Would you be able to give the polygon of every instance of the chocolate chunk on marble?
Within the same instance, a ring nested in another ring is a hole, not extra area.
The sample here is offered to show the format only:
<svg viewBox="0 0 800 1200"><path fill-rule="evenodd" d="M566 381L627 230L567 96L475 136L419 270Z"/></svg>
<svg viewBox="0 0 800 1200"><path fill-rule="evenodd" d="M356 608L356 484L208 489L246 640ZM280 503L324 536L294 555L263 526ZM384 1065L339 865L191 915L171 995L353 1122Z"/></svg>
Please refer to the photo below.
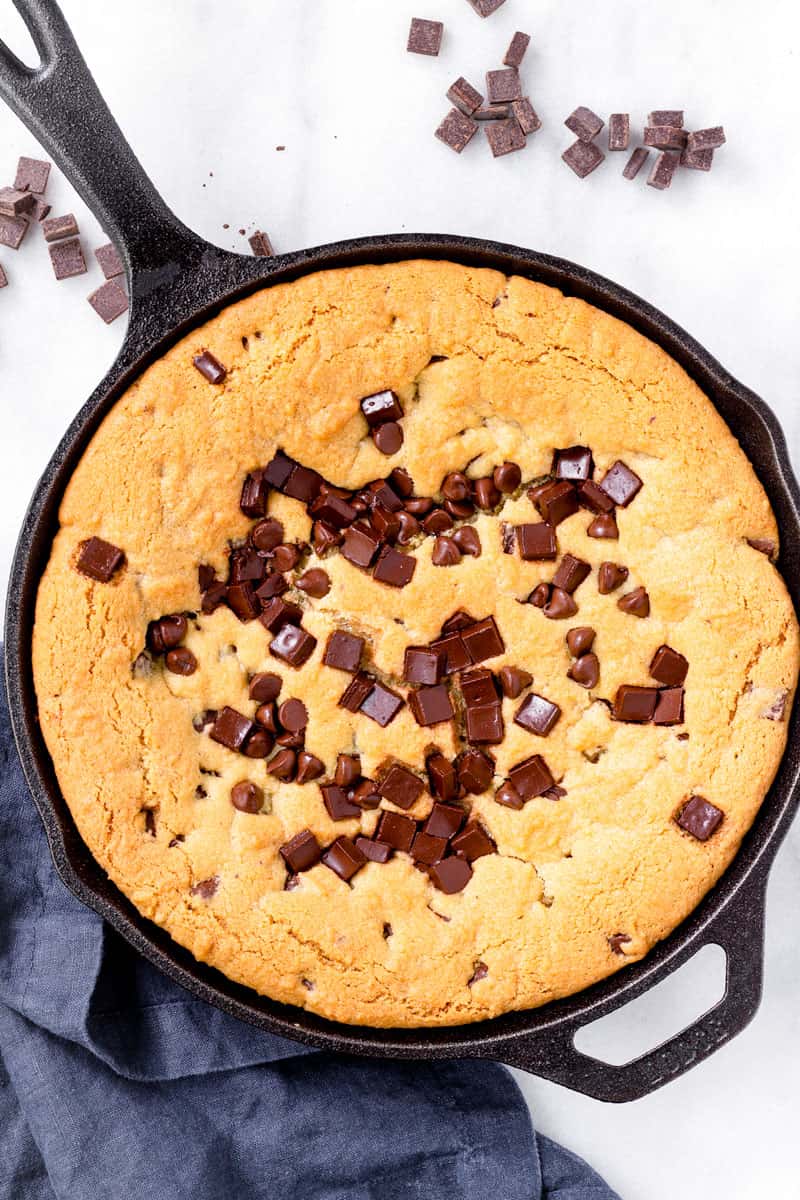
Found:
<svg viewBox="0 0 800 1200"><path fill-rule="evenodd" d="M441 46L444 29L444 24L440 21L414 17L411 21L407 44L407 52L430 56L438 56Z"/></svg>
<svg viewBox="0 0 800 1200"><path fill-rule="evenodd" d="M478 130L478 125L473 119L454 107L445 117L435 131L436 138L460 155Z"/></svg>
<svg viewBox="0 0 800 1200"><path fill-rule="evenodd" d="M29 191L16 189L6 186L0 189L0 215L11 216L20 216L30 212L35 203L35 198Z"/></svg>
<svg viewBox="0 0 800 1200"><path fill-rule="evenodd" d="M484 127L485 135L493 156L498 157L524 149L526 145L525 135L516 119L503 119L505 120L490 121Z"/></svg>
<svg viewBox="0 0 800 1200"><path fill-rule="evenodd" d="M10 216L0 215L0 245L14 250L18 249L29 228L29 221L23 216Z"/></svg>
<svg viewBox="0 0 800 1200"><path fill-rule="evenodd" d="M707 172L711 170L714 158L714 150L710 149L691 152L688 147L683 149L680 159L680 165L691 170L697 170Z"/></svg>
<svg viewBox="0 0 800 1200"><path fill-rule="evenodd" d="M506 0L468 0L468 2L473 9L480 17L485 18L493 14Z"/></svg>
<svg viewBox="0 0 800 1200"><path fill-rule="evenodd" d="M647 126L659 126L663 125L681 128L684 126L684 110L656 110L648 113L647 122Z"/></svg>
<svg viewBox="0 0 800 1200"><path fill-rule="evenodd" d="M724 812L700 795L692 795L676 817L676 822L680 828L690 834L698 841L705 842L713 835L724 819Z"/></svg>
<svg viewBox="0 0 800 1200"><path fill-rule="evenodd" d="M531 40L530 35L521 31L515 32L503 58L503 62L506 67L517 69L520 67Z"/></svg>
<svg viewBox="0 0 800 1200"><path fill-rule="evenodd" d="M657 156L647 181L647 185L658 190L667 190L671 185L674 174L679 164L679 155L673 151L663 151Z"/></svg>
<svg viewBox="0 0 800 1200"><path fill-rule="evenodd" d="M62 241L54 242L49 248L50 259L56 279L61 280L86 273L87 268L79 238L71 238Z"/></svg>
<svg viewBox="0 0 800 1200"><path fill-rule="evenodd" d="M561 708L555 703L542 696L532 692L527 697L514 716L514 723L531 733L540 736L548 736L561 715Z"/></svg>
<svg viewBox="0 0 800 1200"><path fill-rule="evenodd" d="M523 134L527 136L536 132L541 128L542 122L528 97L523 97L511 103L510 108L511 115L515 119Z"/></svg>
<svg viewBox="0 0 800 1200"><path fill-rule="evenodd" d="M630 137L630 117L628 113L612 113L609 119L608 138L608 148L610 152L624 151L628 148Z"/></svg>
<svg viewBox="0 0 800 1200"><path fill-rule="evenodd" d="M649 156L649 150L642 147L637 147L632 153L622 173L624 178L631 180L636 178L647 160Z"/></svg>
<svg viewBox="0 0 800 1200"><path fill-rule="evenodd" d="M645 127L643 137L644 145L662 150L671 150L682 151L687 145L687 134L685 130L679 127L663 126Z"/></svg>
<svg viewBox="0 0 800 1200"><path fill-rule="evenodd" d="M69 213L62 216L45 219L41 223L43 233L46 242L51 243L61 239L78 236L79 230L78 224L74 214Z"/></svg>
<svg viewBox="0 0 800 1200"><path fill-rule="evenodd" d="M701 151L714 150L725 144L726 138L723 126L718 126L688 133L687 148L690 153L694 154Z"/></svg>
<svg viewBox="0 0 800 1200"><path fill-rule="evenodd" d="M486 91L489 104L501 103L508 103L521 98L521 84L518 72L512 66L486 72Z"/></svg>
<svg viewBox="0 0 800 1200"><path fill-rule="evenodd" d="M88 296L88 302L106 324L110 324L128 309L128 298L126 292L114 279L102 285Z"/></svg>
<svg viewBox="0 0 800 1200"><path fill-rule="evenodd" d="M451 85L446 94L453 105L466 115L470 116L483 104L483 97L462 75Z"/></svg>
<svg viewBox="0 0 800 1200"><path fill-rule="evenodd" d="M580 142L589 144L599 134L604 125L603 120L591 110L584 106L579 106L564 121L565 126L576 135Z"/></svg>
<svg viewBox="0 0 800 1200"><path fill-rule="evenodd" d="M271 241L267 233L261 230L256 230L252 235L248 237L248 242L254 255L258 257L274 257L274 250Z"/></svg>
<svg viewBox="0 0 800 1200"><path fill-rule="evenodd" d="M41 194L45 192L47 185L51 168L51 163L45 160L38 160L23 156L19 158L14 184L14 189Z"/></svg>

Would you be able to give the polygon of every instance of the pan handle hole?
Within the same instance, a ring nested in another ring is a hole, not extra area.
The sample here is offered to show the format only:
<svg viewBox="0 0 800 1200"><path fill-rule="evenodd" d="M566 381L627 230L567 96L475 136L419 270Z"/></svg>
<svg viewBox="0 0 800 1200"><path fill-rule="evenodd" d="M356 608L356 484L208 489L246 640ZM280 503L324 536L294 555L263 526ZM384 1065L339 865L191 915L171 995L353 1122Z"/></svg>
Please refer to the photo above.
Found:
<svg viewBox="0 0 800 1200"><path fill-rule="evenodd" d="M36 50L24 21L9 6L5 6L0 21L0 39L20 60L27 68L38 69L41 64L40 57ZM10 21L5 13L13 13Z"/></svg>
<svg viewBox="0 0 800 1200"><path fill-rule="evenodd" d="M575 1036L574 1043L579 1052L614 1066L622 1066L647 1053L682 1031L718 1004L726 992L726 954L719 945L706 945L680 968L645 993L614 1012L583 1027Z"/></svg>

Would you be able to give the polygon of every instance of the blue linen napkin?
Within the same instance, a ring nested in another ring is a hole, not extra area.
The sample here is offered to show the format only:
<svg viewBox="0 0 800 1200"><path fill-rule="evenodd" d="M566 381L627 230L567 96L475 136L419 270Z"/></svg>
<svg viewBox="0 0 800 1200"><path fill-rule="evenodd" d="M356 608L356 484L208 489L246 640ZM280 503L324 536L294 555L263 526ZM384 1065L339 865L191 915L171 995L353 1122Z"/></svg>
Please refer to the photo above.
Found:
<svg viewBox="0 0 800 1200"><path fill-rule="evenodd" d="M196 999L154 969L66 889L56 875L39 818L26 787L10 730L4 685L0 684L0 1200L267 1200L540 1200L620 1200L581 1159L536 1133L517 1085L504 1067L484 1062L408 1063L358 1059L311 1051L243 1024Z"/></svg>

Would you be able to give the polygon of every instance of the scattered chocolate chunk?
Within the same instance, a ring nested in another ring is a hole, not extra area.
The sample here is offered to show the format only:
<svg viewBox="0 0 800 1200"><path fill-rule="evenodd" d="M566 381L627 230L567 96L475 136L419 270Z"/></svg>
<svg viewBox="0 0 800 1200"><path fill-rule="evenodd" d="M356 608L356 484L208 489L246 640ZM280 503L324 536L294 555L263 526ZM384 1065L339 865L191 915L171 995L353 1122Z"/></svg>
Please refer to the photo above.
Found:
<svg viewBox="0 0 800 1200"><path fill-rule="evenodd" d="M472 862L479 858L496 852L496 846L489 834L477 821L470 821L463 830L452 837L451 846L452 851Z"/></svg>
<svg viewBox="0 0 800 1200"><path fill-rule="evenodd" d="M551 471L556 479L577 482L592 478L594 467L592 452L588 447L578 445L563 449L555 449L553 456Z"/></svg>
<svg viewBox="0 0 800 1200"><path fill-rule="evenodd" d="M341 835L334 842L322 855L322 862L327 866L344 881L348 882L366 863L366 857L350 838Z"/></svg>
<svg viewBox="0 0 800 1200"><path fill-rule="evenodd" d="M53 243L49 248L50 257L56 279L60 280L85 273L87 269L79 237Z"/></svg>
<svg viewBox="0 0 800 1200"><path fill-rule="evenodd" d="M649 149L638 147L632 153L623 171L623 177L629 180L635 179L643 167L649 156Z"/></svg>
<svg viewBox="0 0 800 1200"><path fill-rule="evenodd" d="M617 933L607 937L607 941L610 949L614 954L622 956L624 953L622 946L631 942L630 935L622 933Z"/></svg>
<svg viewBox="0 0 800 1200"><path fill-rule="evenodd" d="M534 755L511 768L509 772L509 781L524 802L542 794L555 785L555 781L544 759L539 755Z"/></svg>
<svg viewBox="0 0 800 1200"><path fill-rule="evenodd" d="M282 702L278 710L278 718L281 725L288 732L297 733L305 729L308 723L308 712L304 703L295 697Z"/></svg>
<svg viewBox="0 0 800 1200"><path fill-rule="evenodd" d="M473 120L480 122L506 120L510 118L511 114L511 106L508 104L485 104L473 114Z"/></svg>
<svg viewBox="0 0 800 1200"><path fill-rule="evenodd" d="M505 646L494 618L490 616L463 629L460 634L472 663L476 664L504 653Z"/></svg>
<svg viewBox="0 0 800 1200"><path fill-rule="evenodd" d="M51 243L63 238L75 237L80 233L75 215L70 213L60 217L48 218L41 222L43 232L46 242Z"/></svg>
<svg viewBox="0 0 800 1200"><path fill-rule="evenodd" d="M687 145L687 132L681 128L663 125L663 126L645 127L643 137L644 145L662 150L673 150L682 151Z"/></svg>
<svg viewBox="0 0 800 1200"><path fill-rule="evenodd" d="M545 522L519 525L515 527L515 536L521 559L527 561L550 561L556 559L558 550L554 528Z"/></svg>
<svg viewBox="0 0 800 1200"><path fill-rule="evenodd" d="M259 786L250 781L241 781L232 787L230 795L233 806L238 810L245 813L254 814L259 812L263 803L263 791Z"/></svg>
<svg viewBox="0 0 800 1200"><path fill-rule="evenodd" d="M400 467L395 467L391 472L389 476L388 483L396 495L405 499L412 496L414 489L414 482L408 471L404 468Z"/></svg>
<svg viewBox="0 0 800 1200"><path fill-rule="evenodd" d="M192 895L197 895L202 899L208 901L215 895L219 885L219 877L215 875L209 878L200 881L191 887L190 891Z"/></svg>
<svg viewBox="0 0 800 1200"><path fill-rule="evenodd" d="M279 675L269 672L261 672L254 675L250 681L249 690L249 698L261 704L268 703L277 699L282 687L282 680Z"/></svg>
<svg viewBox="0 0 800 1200"><path fill-rule="evenodd" d="M354 713L358 712L362 704L373 690L374 684L373 680L364 672L358 672L347 687L338 702L338 706Z"/></svg>
<svg viewBox="0 0 800 1200"><path fill-rule="evenodd" d="M518 71L511 67L486 72L486 82L487 100L489 104L501 103L507 103L521 98L521 84Z"/></svg>
<svg viewBox="0 0 800 1200"><path fill-rule="evenodd" d="M523 97L512 102L510 106L511 114L517 122L523 134L527 136L538 131L541 127L541 122L528 97Z"/></svg>
<svg viewBox="0 0 800 1200"><path fill-rule="evenodd" d="M629 505L643 485L641 478L618 459L607 472L600 484L601 489L611 498L615 505L622 507Z"/></svg>
<svg viewBox="0 0 800 1200"><path fill-rule="evenodd" d="M420 726L426 727L451 720L455 716L448 690L442 683L432 686L424 686L415 691L409 693L408 702L415 719Z"/></svg>
<svg viewBox="0 0 800 1200"><path fill-rule="evenodd" d="M297 756L297 769L296 782L299 784L305 784L319 778L324 772L324 764L318 757L302 749Z"/></svg>
<svg viewBox="0 0 800 1200"><path fill-rule="evenodd" d="M573 657L578 658L589 652L594 642L596 635L596 631L591 627L577 627L567 631L566 640L569 651Z"/></svg>
<svg viewBox="0 0 800 1200"><path fill-rule="evenodd" d="M387 457L396 454L403 445L404 435L401 425L394 421L389 421L371 430L371 435L378 450Z"/></svg>
<svg viewBox="0 0 800 1200"><path fill-rule="evenodd" d="M434 865L429 867L429 874L432 881L437 888L446 894L454 894L463 890L472 877L473 871L468 861L456 855L450 855Z"/></svg>
<svg viewBox="0 0 800 1200"><path fill-rule="evenodd" d="M538 608L544 609L549 602L552 589L550 583L542 582L531 592L527 599L527 602Z"/></svg>
<svg viewBox="0 0 800 1200"><path fill-rule="evenodd" d="M599 539L617 540L619 537L619 532L616 520L613 513L601 513L592 520L587 528L587 534L590 538Z"/></svg>
<svg viewBox="0 0 800 1200"><path fill-rule="evenodd" d="M296 464L292 459L285 455L282 451L278 450L272 459L264 469L264 477L269 486L283 492L287 483Z"/></svg>
<svg viewBox="0 0 800 1200"><path fill-rule="evenodd" d="M13 216L20 216L30 212L34 205L36 198L29 192L5 186L0 189L0 215Z"/></svg>
<svg viewBox="0 0 800 1200"><path fill-rule="evenodd" d="M237 751L241 750L249 736L253 733L255 728L253 723L250 719L231 707L225 706L218 713L210 732L211 739L232 751Z"/></svg>
<svg viewBox="0 0 800 1200"><path fill-rule="evenodd" d="M608 514L613 512L614 506L614 501L599 485L592 480L586 480L579 483L577 489L579 505L596 514Z"/></svg>
<svg viewBox="0 0 800 1200"><path fill-rule="evenodd" d="M0 244L14 250L18 249L28 230L29 223L24 216L14 217L0 215Z"/></svg>
<svg viewBox="0 0 800 1200"><path fill-rule="evenodd" d="M388 845L394 849L406 852L410 850L416 831L416 822L411 818L389 811L385 811L381 813L375 833L375 839Z"/></svg>
<svg viewBox="0 0 800 1200"><path fill-rule="evenodd" d="M463 699L467 708L478 707L488 704L493 705L498 703L498 695L493 673L484 668L474 668L461 674L460 685Z"/></svg>
<svg viewBox="0 0 800 1200"><path fill-rule="evenodd" d="M432 686L440 681L444 673L446 654L441 650L436 650L430 647L422 647L410 646L405 649L403 678L406 682L423 684Z"/></svg>
<svg viewBox="0 0 800 1200"><path fill-rule="evenodd" d="M392 847L388 843L361 836L356 838L355 845L365 858L368 861L384 864L391 858L393 851Z"/></svg>
<svg viewBox="0 0 800 1200"><path fill-rule="evenodd" d="M284 748L277 752L267 765L267 769L270 774L283 782L292 782L295 776L297 757L294 749Z"/></svg>
<svg viewBox="0 0 800 1200"><path fill-rule="evenodd" d="M589 143L599 134L604 125L604 121L591 110L584 106L579 106L564 121L565 126L582 142Z"/></svg>
<svg viewBox="0 0 800 1200"><path fill-rule="evenodd" d="M336 821L361 817L361 808L348 799L347 794L343 788L335 784L321 785L321 791L325 807L332 820Z"/></svg>
<svg viewBox="0 0 800 1200"><path fill-rule="evenodd" d="M676 817L676 821L680 828L686 831L699 841L704 842L709 839L723 821L724 813L712 803L699 795L692 795Z"/></svg>
<svg viewBox="0 0 800 1200"><path fill-rule="evenodd" d="M384 799L402 809L409 809L419 798L424 790L424 783L411 770L400 764L395 763L390 768L379 784L378 792Z"/></svg>
<svg viewBox="0 0 800 1200"><path fill-rule="evenodd" d="M632 723L649 723L653 719L659 694L658 688L630 685L621 685L617 691L612 711L615 720Z"/></svg>
<svg viewBox="0 0 800 1200"><path fill-rule="evenodd" d="M480 17L485 18L493 14L506 0L468 0L472 8Z"/></svg>
<svg viewBox="0 0 800 1200"><path fill-rule="evenodd" d="M494 761L487 753L474 749L469 749L458 757L456 764L460 784L468 794L481 795L488 789L492 782L494 771Z"/></svg>
<svg viewBox="0 0 800 1200"><path fill-rule="evenodd" d="M299 668L311 657L318 640L305 630L293 624L286 624L279 631L270 643L269 648L271 653L293 667Z"/></svg>
<svg viewBox="0 0 800 1200"><path fill-rule="evenodd" d="M311 505L309 511L311 516L338 530L343 529L354 522L359 515L357 509L341 495L324 485L320 493Z"/></svg>
<svg viewBox="0 0 800 1200"><path fill-rule="evenodd" d="M511 494L520 486L521 480L521 469L516 463L510 462L505 462L495 468L492 477L495 485L499 492L506 494Z"/></svg>
<svg viewBox="0 0 800 1200"><path fill-rule="evenodd" d="M274 251L270 238L264 231L257 230L247 239L254 255L258 257L274 257Z"/></svg>
<svg viewBox="0 0 800 1200"><path fill-rule="evenodd" d="M414 17L411 21L407 44L407 52L431 56L439 56L444 29L443 22Z"/></svg>
<svg viewBox="0 0 800 1200"><path fill-rule="evenodd" d="M41 194L45 192L51 167L49 162L42 160L37 160L26 157L19 157L14 186L17 190Z"/></svg>
<svg viewBox="0 0 800 1200"><path fill-rule="evenodd" d="M726 138L723 127L720 126L692 132L688 134L687 147L690 153L694 154L701 151L714 150L725 144Z"/></svg>
<svg viewBox="0 0 800 1200"><path fill-rule="evenodd" d="M382 727L386 727L396 716L405 703L403 698L380 682L376 682L374 686L361 704L360 711Z"/></svg>
<svg viewBox="0 0 800 1200"><path fill-rule="evenodd" d="M516 810L522 810L524 802L516 788L510 783L506 781L496 790L494 800L503 806Z"/></svg>
<svg viewBox="0 0 800 1200"><path fill-rule="evenodd" d="M579 178L584 179L590 174L604 161L605 155L593 142L578 140L569 147L562 155L562 159Z"/></svg>
<svg viewBox="0 0 800 1200"><path fill-rule="evenodd" d="M499 744L504 738L504 727L501 707L499 702L486 705L469 707L466 711L466 736L469 743L486 744Z"/></svg>
<svg viewBox="0 0 800 1200"><path fill-rule="evenodd" d="M587 578L591 571L590 564L568 553L562 557L552 581L554 589L561 589L572 594L583 581Z"/></svg>
<svg viewBox="0 0 800 1200"><path fill-rule="evenodd" d="M433 865L441 861L447 850L447 839L443 837L435 837L421 830L416 833L410 852L414 861L426 865Z"/></svg>
<svg viewBox="0 0 800 1200"><path fill-rule="evenodd" d="M358 522L345 530L341 554L355 566L366 569L370 566L377 553L380 543L378 538L373 530L362 522Z"/></svg>
<svg viewBox="0 0 800 1200"><path fill-rule="evenodd" d="M102 285L88 296L88 302L107 325L128 310L128 298L126 292L114 279Z"/></svg>
<svg viewBox="0 0 800 1200"><path fill-rule="evenodd" d="M612 593L626 581L629 575L629 571L627 567L607 561L600 564L598 571L598 590L600 594L605 595Z"/></svg>
<svg viewBox="0 0 800 1200"><path fill-rule="evenodd" d="M324 654L323 661L327 666L350 673L354 673L358 671L364 647L364 639L344 631L334 631L329 637Z"/></svg>
<svg viewBox="0 0 800 1200"><path fill-rule="evenodd" d="M182 676L190 676L196 672L198 665L195 655L187 647L178 647L167 652L165 658L165 666L171 673Z"/></svg>
<svg viewBox="0 0 800 1200"><path fill-rule="evenodd" d="M81 543L76 567L79 572L101 583L108 583L116 572L122 567L125 561L125 556L123 551L111 544L97 537L92 537Z"/></svg>
<svg viewBox="0 0 800 1200"><path fill-rule="evenodd" d="M514 34L503 59L504 65L510 68L518 69L521 64L530 42L530 35L517 30Z"/></svg>
<svg viewBox="0 0 800 1200"><path fill-rule="evenodd" d="M437 640L431 644L431 649L444 655L444 674L449 675L470 666L472 661L464 643L459 633L453 632Z"/></svg>
<svg viewBox="0 0 800 1200"><path fill-rule="evenodd" d="M461 153L477 131L478 125L473 119L454 107L450 111L435 131L435 136L457 153Z"/></svg>
<svg viewBox="0 0 800 1200"><path fill-rule="evenodd" d="M568 670L567 676L582 687L589 689L596 687L599 679L599 661L596 654L589 652L578 657Z"/></svg>
<svg viewBox="0 0 800 1200"><path fill-rule="evenodd" d="M525 135L516 119L506 119L504 120L490 121L484 126L486 138L494 158L524 149L526 145Z"/></svg>
<svg viewBox="0 0 800 1200"><path fill-rule="evenodd" d="M538 510L546 523L554 527L578 511L579 504L577 491L572 481L566 480L558 480L530 489L527 494Z"/></svg>
<svg viewBox="0 0 800 1200"><path fill-rule="evenodd" d="M276 633L287 625L299 626L302 618L302 611L297 605L284 601L281 597L275 596L265 602L260 618L261 623L272 633Z"/></svg>
<svg viewBox="0 0 800 1200"><path fill-rule="evenodd" d="M660 690L653 719L655 725L671 726L684 723L684 689L680 687L668 687Z"/></svg>
<svg viewBox="0 0 800 1200"><path fill-rule="evenodd" d="M110 242L94 250L95 256L100 266L105 278L109 280L124 274L124 266L114 245Z"/></svg>
<svg viewBox="0 0 800 1200"><path fill-rule="evenodd" d="M226 596L228 605L241 622L248 622L254 620L261 613L261 606L254 589L249 581L228 585Z"/></svg>
<svg viewBox="0 0 800 1200"><path fill-rule="evenodd" d="M684 148L681 154L680 161L680 165L692 170L698 170L706 172L710 171L713 164L714 154L714 150L710 149L691 152L688 148Z"/></svg>
<svg viewBox="0 0 800 1200"><path fill-rule="evenodd" d="M476 623L475 619L465 609L458 609L442 624L441 631L441 635L448 635L455 632L460 632L468 628Z"/></svg>
<svg viewBox="0 0 800 1200"><path fill-rule="evenodd" d="M466 115L470 116L483 104L483 96L463 77L459 77L448 90L446 95L453 105Z"/></svg>
<svg viewBox="0 0 800 1200"><path fill-rule="evenodd" d="M542 610L545 616L550 619L564 619L577 613L578 607L572 595L563 589L554 586L550 589L549 597Z"/></svg>
<svg viewBox="0 0 800 1200"><path fill-rule="evenodd" d="M227 370L209 350L203 350L192 359L195 368L212 384L219 385L223 383L227 375Z"/></svg>
<svg viewBox="0 0 800 1200"><path fill-rule="evenodd" d="M455 798L459 790L459 783L455 766L440 751L428 756L426 762L429 784L432 795L442 801ZM427 832L435 832L433 829Z"/></svg>
<svg viewBox="0 0 800 1200"><path fill-rule="evenodd" d="M650 610L650 606L649 595L644 587L638 587L631 592L624 595L616 602L621 611L639 618L645 618L649 616Z"/></svg>
<svg viewBox="0 0 800 1200"><path fill-rule="evenodd" d="M30 222L40 223L51 213L51 205L47 204L41 196L34 196L34 203L29 215Z"/></svg>
<svg viewBox="0 0 800 1200"><path fill-rule="evenodd" d="M446 841L458 833L464 821L465 815L464 811L458 807L436 802L424 826L424 832L429 836Z"/></svg>
<svg viewBox="0 0 800 1200"><path fill-rule="evenodd" d="M650 675L659 682L670 687L683 686L687 675L689 666L688 660L681 654L663 643L656 651L650 664L649 671Z"/></svg>
<svg viewBox="0 0 800 1200"><path fill-rule="evenodd" d="M658 190L664 190L670 187L674 173L679 163L679 155L672 151L663 151L657 156L647 181L648 185Z"/></svg>
<svg viewBox="0 0 800 1200"><path fill-rule="evenodd" d="M665 125L675 127L682 128L684 124L684 110L657 110L648 114L647 123L648 126L656 126Z"/></svg>
<svg viewBox="0 0 800 1200"><path fill-rule="evenodd" d="M628 113L612 113L609 119L608 140L608 151L623 151L628 148L630 137L630 117Z"/></svg>
<svg viewBox="0 0 800 1200"><path fill-rule="evenodd" d="M321 475L314 470L304 467L299 464L294 464L287 480L283 488L285 494L306 504L310 504L319 495L323 482Z"/></svg>
<svg viewBox="0 0 800 1200"><path fill-rule="evenodd" d="M403 554L389 546L382 546L373 574L374 579L393 587L401 588L406 586L411 582L416 568L417 560L412 554Z"/></svg>
<svg viewBox="0 0 800 1200"><path fill-rule="evenodd" d="M527 697L514 716L514 722L528 732L541 736L548 736L561 714L561 709L557 704L535 693L531 693Z"/></svg>
<svg viewBox="0 0 800 1200"><path fill-rule="evenodd" d="M783 722L785 719L789 692L785 690L781 690L776 693L773 699L759 714L760 718L766 719L777 722Z"/></svg>
<svg viewBox="0 0 800 1200"><path fill-rule="evenodd" d="M501 669L499 674L500 682L503 693L507 698L514 699L518 698L524 689L531 685L533 681L533 676L525 670L511 666L506 666Z"/></svg>

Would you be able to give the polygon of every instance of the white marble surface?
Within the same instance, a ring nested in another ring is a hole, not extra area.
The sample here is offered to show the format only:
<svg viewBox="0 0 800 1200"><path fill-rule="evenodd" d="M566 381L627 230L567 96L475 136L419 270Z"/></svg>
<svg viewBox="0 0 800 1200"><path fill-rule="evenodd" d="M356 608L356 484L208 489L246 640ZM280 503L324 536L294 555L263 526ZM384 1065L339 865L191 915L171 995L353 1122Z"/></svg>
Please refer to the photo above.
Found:
<svg viewBox="0 0 800 1200"><path fill-rule="evenodd" d="M796 115L796 6L789 0L772 0L757 19L746 0L511 0L492 18L481 22L463 0L307 0L303 4L274 0L64 0L64 7L110 105L169 204L204 236L232 248L246 248L239 227L265 226L281 251L366 233L407 230L463 232L528 245L582 262L644 295L683 325L773 406L800 461L800 408L797 403L800 241L797 221L800 175L791 129ZM798 907L800 828L780 853L770 885L765 999L752 1027L712 1059L646 1100L620 1108L600 1104L534 1078L518 1076L538 1128L588 1156L627 1200L723 1200L800 1196L796 1163L796 1115L800 1052ZM3 470L0 476L0 572L3 588L23 507L60 434L114 356L124 331L120 322L106 329L83 299L102 279L95 264L89 276L55 284L43 242L30 239L19 253L0 251L11 285L0 293L0 403L3 420ZM582 184L559 161L569 139L561 119L580 102L600 111L630 110L637 124L651 107L684 107L696 127L724 121L730 140L710 175L683 173L666 195L620 178L624 157L617 154ZM525 153L493 162L485 145L473 144L460 159L433 139L432 132L447 107L442 94L460 72L479 83L485 69L495 67L517 27L535 36L523 71L545 126ZM671 1032L718 994L719 963L712 953L683 977L614 1022L605 1044L642 1048L654 1034ZM412 14L445 20L445 44L438 60L405 55L405 37ZM11 176L18 153L37 154L32 136L0 105L0 176ZM74 207L90 248L100 243L99 229L59 175L51 185L55 212ZM18 18L7 0L0 7L0 35L27 54Z"/></svg>

